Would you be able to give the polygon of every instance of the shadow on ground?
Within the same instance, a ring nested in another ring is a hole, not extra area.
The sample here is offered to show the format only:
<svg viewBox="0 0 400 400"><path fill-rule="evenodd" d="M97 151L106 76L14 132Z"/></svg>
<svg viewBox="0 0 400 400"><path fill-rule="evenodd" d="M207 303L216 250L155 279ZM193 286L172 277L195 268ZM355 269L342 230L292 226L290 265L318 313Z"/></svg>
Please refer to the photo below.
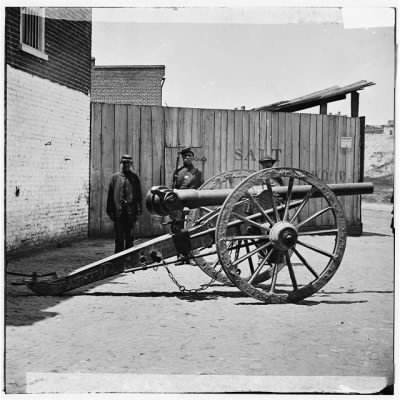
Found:
<svg viewBox="0 0 400 400"><path fill-rule="evenodd" d="M25 295L9 296L7 297L7 301L5 307L5 326L27 326L48 318L52 318L58 315L58 313L46 311L44 311L56 305L62 300L55 297L43 297L27 294L29 295L23 294Z"/></svg>
<svg viewBox="0 0 400 400"><path fill-rule="evenodd" d="M66 293L63 297L85 296L114 297L125 297L148 298L157 298L161 297L170 298L175 298L191 302L195 301L214 300L218 298L249 298L246 294L238 290L234 291L215 290L213 291L193 293L169 292L163 291L133 292L126 293L118 292L80 292L74 293L67 295Z"/></svg>
<svg viewBox="0 0 400 400"><path fill-rule="evenodd" d="M364 232L363 231L362 236L370 236L368 237L372 236L385 237L389 237L393 236L393 240L394 238L394 236L390 234L385 234L373 232Z"/></svg>
<svg viewBox="0 0 400 400"><path fill-rule="evenodd" d="M31 325L44 319L56 317L59 313L47 311L46 310L56 306L58 304L71 298L71 294L66 294L59 296L40 296L32 292L26 287L21 286L15 287L7 284L6 291L5 314L5 326L24 326ZM94 287L111 282L109 281L116 278L114 277L110 277L100 281L96 282L86 286L87 288Z"/></svg>

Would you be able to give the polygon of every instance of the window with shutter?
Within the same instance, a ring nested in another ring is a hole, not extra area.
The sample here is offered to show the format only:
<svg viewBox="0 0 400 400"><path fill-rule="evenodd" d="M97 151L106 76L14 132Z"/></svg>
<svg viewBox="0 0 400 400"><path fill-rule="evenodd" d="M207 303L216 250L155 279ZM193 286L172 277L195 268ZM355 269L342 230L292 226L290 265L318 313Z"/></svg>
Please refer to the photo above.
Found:
<svg viewBox="0 0 400 400"><path fill-rule="evenodd" d="M45 9L37 7L21 7L21 20L20 41L22 50L41 58L47 60L48 58L47 54L45 54Z"/></svg>

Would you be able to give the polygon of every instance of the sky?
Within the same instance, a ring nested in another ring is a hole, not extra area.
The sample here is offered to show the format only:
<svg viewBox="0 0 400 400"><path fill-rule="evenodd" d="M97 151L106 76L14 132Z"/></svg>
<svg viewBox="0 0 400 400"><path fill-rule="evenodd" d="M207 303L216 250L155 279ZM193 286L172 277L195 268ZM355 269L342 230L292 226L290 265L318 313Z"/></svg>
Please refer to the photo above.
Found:
<svg viewBox="0 0 400 400"><path fill-rule="evenodd" d="M248 109L298 97L336 85L342 86L362 80L371 81L376 84L360 91L360 115L365 116L367 124L383 124L394 118L394 11L387 7L376 8L254 7L205 7L159 8L93 8L92 56L96 58L96 65L165 65L166 69L163 90L163 106L232 109L244 106ZM350 102L349 98L332 104L328 105L328 112L350 115ZM319 113L318 108L306 111Z"/></svg>

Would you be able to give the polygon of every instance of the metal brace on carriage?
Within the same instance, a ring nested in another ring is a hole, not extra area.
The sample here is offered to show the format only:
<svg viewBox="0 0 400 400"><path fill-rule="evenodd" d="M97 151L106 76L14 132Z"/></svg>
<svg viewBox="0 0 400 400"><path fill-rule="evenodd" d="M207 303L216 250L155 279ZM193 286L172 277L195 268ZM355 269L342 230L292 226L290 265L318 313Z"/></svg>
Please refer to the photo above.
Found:
<svg viewBox="0 0 400 400"><path fill-rule="evenodd" d="M314 294L327 284L339 267L345 250L347 233L345 213L337 196L350 196L374 193L372 183L362 183L326 184L308 172L292 168L270 168L255 172L232 171L220 174L208 181L198 190L189 189L177 190L161 186L151 188L146 197L146 206L152 214L170 217L172 232L147 241L129 249L83 267L65 276L51 280L38 280L26 283L30 289L39 295L58 295L93 282L126 272L134 272L151 268L192 260L214 281L235 286L247 295L266 303L297 302ZM239 177L238 182L234 181L235 176Z"/></svg>

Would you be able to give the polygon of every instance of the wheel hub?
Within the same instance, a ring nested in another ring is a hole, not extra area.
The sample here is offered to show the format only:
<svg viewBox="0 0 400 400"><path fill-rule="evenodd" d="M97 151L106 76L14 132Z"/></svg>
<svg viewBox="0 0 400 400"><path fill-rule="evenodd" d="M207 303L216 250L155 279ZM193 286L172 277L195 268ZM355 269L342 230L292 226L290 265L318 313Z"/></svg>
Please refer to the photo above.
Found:
<svg viewBox="0 0 400 400"><path fill-rule="evenodd" d="M288 250L292 248L296 245L298 235L297 230L294 226L288 222L277 222L271 229L269 233L269 239L273 244L275 248L282 250Z"/></svg>

